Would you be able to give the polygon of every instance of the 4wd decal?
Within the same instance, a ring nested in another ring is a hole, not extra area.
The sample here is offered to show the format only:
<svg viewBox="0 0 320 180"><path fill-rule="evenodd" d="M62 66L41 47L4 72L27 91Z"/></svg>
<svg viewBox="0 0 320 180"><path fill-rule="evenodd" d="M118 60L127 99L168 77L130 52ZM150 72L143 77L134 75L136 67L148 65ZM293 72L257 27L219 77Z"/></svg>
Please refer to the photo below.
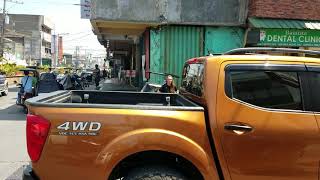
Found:
<svg viewBox="0 0 320 180"><path fill-rule="evenodd" d="M95 136L99 134L99 131L101 127L101 123L97 122L66 122L58 126L57 127L59 135L72 136Z"/></svg>

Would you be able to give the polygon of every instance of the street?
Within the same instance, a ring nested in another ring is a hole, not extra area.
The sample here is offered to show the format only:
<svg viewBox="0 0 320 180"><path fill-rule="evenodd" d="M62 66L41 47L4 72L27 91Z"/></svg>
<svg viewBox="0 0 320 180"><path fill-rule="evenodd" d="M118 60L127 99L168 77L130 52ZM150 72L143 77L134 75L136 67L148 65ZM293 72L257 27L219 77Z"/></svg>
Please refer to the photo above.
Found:
<svg viewBox="0 0 320 180"><path fill-rule="evenodd" d="M12 180L16 180L21 179L22 165L28 164L29 158L27 152L26 144L25 127L25 115L23 112L21 107L15 105L16 97L18 89L14 87L9 89L9 95L0 97L0 130L1 134L0 139L0 147L1 151L0 156L0 179L3 180L8 179ZM20 172L15 172L18 170Z"/></svg>

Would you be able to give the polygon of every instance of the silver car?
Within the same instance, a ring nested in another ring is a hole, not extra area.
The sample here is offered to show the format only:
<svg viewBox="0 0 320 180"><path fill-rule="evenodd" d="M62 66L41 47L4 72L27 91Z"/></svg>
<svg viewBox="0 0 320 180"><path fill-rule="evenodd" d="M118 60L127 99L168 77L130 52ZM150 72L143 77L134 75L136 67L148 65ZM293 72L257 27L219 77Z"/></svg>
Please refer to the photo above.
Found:
<svg viewBox="0 0 320 180"><path fill-rule="evenodd" d="M2 73L0 71L0 96L4 96L8 95L8 81L6 80L6 76Z"/></svg>

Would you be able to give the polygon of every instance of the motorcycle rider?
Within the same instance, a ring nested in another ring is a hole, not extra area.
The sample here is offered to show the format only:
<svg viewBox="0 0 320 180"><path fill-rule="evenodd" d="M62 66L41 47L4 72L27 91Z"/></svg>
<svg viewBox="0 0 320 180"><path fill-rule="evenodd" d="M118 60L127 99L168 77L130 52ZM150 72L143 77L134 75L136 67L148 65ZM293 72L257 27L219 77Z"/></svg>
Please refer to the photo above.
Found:
<svg viewBox="0 0 320 180"><path fill-rule="evenodd" d="M24 95L25 99L31 98L33 96L33 92L32 88L33 84L33 77L30 77L29 75L29 71L24 71L24 75L25 75L21 80L21 86L22 84L20 92Z"/></svg>

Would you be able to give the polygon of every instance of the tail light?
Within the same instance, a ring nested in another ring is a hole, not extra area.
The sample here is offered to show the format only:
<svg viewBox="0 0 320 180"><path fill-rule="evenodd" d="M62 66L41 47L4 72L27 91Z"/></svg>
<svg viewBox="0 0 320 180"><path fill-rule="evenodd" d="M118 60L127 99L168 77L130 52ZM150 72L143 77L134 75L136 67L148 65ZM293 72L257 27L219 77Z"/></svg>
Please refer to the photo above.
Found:
<svg viewBox="0 0 320 180"><path fill-rule="evenodd" d="M27 148L30 159L34 162L38 161L40 157L42 150L47 138L50 127L50 122L42 117L28 114L27 117L26 136L27 134Z"/></svg>

